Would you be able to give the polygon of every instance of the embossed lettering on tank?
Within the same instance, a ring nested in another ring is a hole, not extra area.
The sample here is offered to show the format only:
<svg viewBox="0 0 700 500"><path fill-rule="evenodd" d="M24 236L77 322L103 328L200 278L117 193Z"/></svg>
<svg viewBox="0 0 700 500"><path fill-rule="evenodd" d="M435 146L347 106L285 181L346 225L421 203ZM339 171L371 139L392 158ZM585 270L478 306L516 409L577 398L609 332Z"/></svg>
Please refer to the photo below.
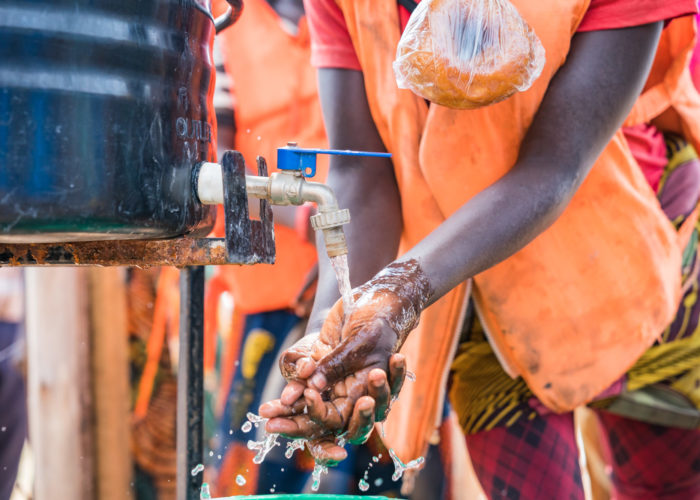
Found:
<svg viewBox="0 0 700 500"><path fill-rule="evenodd" d="M182 148L183 156L190 161L197 160L200 156L200 152L206 152L211 146L213 135L211 124L206 121L193 119L190 112L191 102L189 91L186 87L181 87L178 91L178 109L180 116L177 117L175 123L175 130L178 138L183 141Z"/></svg>

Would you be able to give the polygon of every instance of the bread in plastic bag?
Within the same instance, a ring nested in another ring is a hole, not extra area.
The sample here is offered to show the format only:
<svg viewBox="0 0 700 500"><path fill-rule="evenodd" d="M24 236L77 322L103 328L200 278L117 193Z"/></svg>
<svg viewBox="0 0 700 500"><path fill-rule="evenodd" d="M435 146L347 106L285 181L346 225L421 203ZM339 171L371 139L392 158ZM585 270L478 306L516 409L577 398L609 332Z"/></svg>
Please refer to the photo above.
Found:
<svg viewBox="0 0 700 500"><path fill-rule="evenodd" d="M502 101L516 92L528 89L541 73L545 62L544 48L532 29L508 0L422 0L414 11L398 44L396 59L393 66L398 86L407 89L437 104L458 109L471 109Z"/></svg>

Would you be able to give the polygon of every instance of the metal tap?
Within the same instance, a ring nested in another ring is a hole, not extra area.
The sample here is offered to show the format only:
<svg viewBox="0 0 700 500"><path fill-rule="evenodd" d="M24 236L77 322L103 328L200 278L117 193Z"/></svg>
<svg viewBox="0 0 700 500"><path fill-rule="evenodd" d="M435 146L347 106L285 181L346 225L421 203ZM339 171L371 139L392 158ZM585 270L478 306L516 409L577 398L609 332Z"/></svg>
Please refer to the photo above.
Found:
<svg viewBox="0 0 700 500"><path fill-rule="evenodd" d="M316 154L323 154L362 156L373 156L390 157L390 153L378 153L338 150L312 149L297 148L296 143L288 143L287 147L277 148L277 171L268 176L245 175L246 192L248 196L266 200L275 205L301 205L307 202L317 203L318 213L310 218L313 230L322 231L328 257L334 257L348 253L344 232L342 226L350 222L350 214L348 209L340 209L335 195L331 188L322 183L307 181L306 178L314 176L316 171ZM204 204L219 204L224 202L224 188L221 164L205 162L200 165L197 177L197 192L200 202Z"/></svg>

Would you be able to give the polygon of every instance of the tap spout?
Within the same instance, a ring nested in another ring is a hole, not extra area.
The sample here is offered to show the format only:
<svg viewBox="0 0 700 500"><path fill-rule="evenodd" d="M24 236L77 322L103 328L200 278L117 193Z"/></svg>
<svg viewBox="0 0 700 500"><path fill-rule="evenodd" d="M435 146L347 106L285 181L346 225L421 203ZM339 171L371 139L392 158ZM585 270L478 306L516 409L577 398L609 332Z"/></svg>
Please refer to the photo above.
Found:
<svg viewBox="0 0 700 500"><path fill-rule="evenodd" d="M301 173L290 171L278 171L266 177L246 175L246 188L248 196L269 200L274 205L300 205L310 201L318 205L318 213L311 217L311 224L315 231L322 231L327 252L330 258L348 253L347 246L342 226L350 222L350 215L348 209L340 209L335 194L331 188L321 183L306 181ZM197 181L197 194L202 204L223 204L224 193L221 164L205 162L200 165Z"/></svg>

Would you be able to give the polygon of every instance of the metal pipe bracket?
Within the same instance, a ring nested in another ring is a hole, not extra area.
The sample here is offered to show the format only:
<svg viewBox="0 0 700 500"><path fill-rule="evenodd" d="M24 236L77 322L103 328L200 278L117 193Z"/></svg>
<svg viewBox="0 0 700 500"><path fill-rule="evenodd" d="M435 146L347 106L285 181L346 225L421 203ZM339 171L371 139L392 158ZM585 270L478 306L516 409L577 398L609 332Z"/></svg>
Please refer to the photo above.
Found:
<svg viewBox="0 0 700 500"><path fill-rule="evenodd" d="M226 151L223 156L221 162L223 180L225 221L225 235L227 258L229 262L244 263L275 263L275 245L272 207L267 199L260 199L260 220L250 220L249 216L245 162L241 153L237 151ZM267 177L268 173L266 161L262 156L257 157L258 176Z"/></svg>

